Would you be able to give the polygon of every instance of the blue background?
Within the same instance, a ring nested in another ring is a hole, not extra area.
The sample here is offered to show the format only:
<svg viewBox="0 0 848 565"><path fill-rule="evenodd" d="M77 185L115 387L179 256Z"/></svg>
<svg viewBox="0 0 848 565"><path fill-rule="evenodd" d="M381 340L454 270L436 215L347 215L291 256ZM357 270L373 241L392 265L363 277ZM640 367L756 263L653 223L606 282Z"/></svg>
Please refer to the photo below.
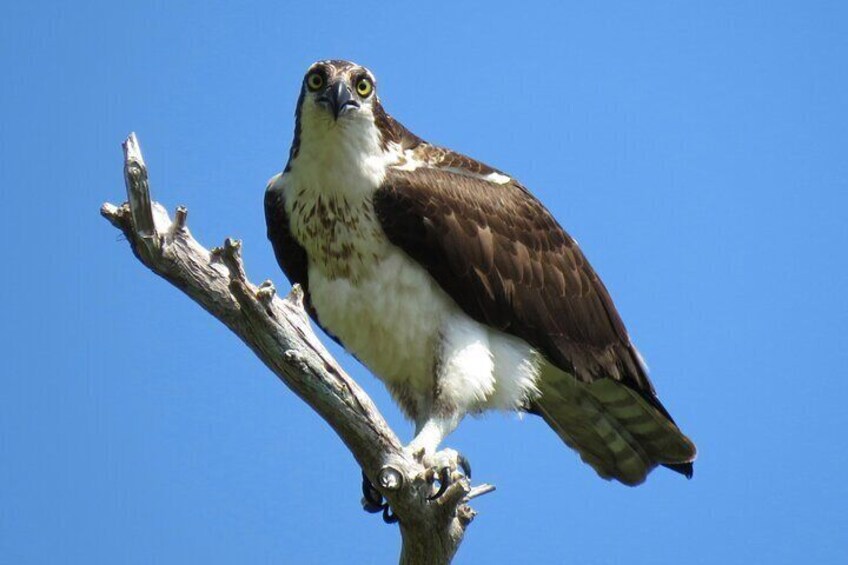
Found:
<svg viewBox="0 0 848 565"><path fill-rule="evenodd" d="M295 102L303 72L316 58L349 58L374 70L386 109L422 137L475 156L517 176L540 197L581 244L608 286L650 367L661 398L701 450L692 482L660 469L636 490L600 480L537 419L494 416L466 421L448 443L471 458L477 480L495 483L499 491L475 501L479 512L456 562L629 563L845 563L848 555L846 407L848 347L846 190L848 186L848 11L844 2L650 2L452 5L427 2L386 4L357 2L148 3L17 3L5 6L0 25L0 217L4 233L2 268L2 388L0 392L0 560L4 563L392 563L400 545L396 529L359 510L359 469L330 429L263 367L246 347L195 304L143 268L97 210L102 202L124 200L120 143L132 129L139 133L157 201L189 206L189 225L200 242L212 247L230 235L243 238L249 276L288 288L265 239L262 199L266 180L283 166L291 138ZM377 380L336 348L332 348L406 440L411 432Z"/></svg>

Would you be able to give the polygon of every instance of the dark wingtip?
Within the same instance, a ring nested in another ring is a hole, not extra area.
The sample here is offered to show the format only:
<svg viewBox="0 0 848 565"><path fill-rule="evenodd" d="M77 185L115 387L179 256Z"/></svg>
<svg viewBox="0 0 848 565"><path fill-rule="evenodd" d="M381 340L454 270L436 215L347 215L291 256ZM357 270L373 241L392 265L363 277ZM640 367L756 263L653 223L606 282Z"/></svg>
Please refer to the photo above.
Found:
<svg viewBox="0 0 848 565"><path fill-rule="evenodd" d="M693 463L689 462L690 463L670 464L664 464L663 466L674 471L683 475L688 479L690 479L693 477L694 473Z"/></svg>

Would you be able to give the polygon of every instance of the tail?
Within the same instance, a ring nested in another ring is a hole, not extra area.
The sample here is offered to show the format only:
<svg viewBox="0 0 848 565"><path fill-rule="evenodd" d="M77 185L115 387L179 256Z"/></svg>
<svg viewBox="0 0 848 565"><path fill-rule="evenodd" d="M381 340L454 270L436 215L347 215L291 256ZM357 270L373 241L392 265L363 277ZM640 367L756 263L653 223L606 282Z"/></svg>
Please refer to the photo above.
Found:
<svg viewBox="0 0 848 565"><path fill-rule="evenodd" d="M565 443L577 451L583 461L592 466L600 476L606 479L614 479L631 486L641 484L656 466L662 465L691 478L696 451L694 443L682 433L668 413L655 397L648 401L637 391L612 378L602 378L590 383L580 382L567 373L549 365L540 380L540 397L533 402L530 411L543 417Z"/></svg>

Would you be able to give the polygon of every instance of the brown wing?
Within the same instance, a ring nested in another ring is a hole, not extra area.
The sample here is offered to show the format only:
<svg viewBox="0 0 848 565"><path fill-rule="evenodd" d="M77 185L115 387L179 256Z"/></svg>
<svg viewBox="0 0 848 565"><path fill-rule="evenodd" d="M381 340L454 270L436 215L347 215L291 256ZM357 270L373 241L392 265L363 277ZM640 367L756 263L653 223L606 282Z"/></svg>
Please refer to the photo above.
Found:
<svg viewBox="0 0 848 565"><path fill-rule="evenodd" d="M559 435L604 477L618 479L627 484L639 484L654 466L664 463L689 476L696 448L677 428L666 409L661 405L606 289L575 242L536 198L517 182L495 183L483 178L496 170L454 153L428 146L421 148L432 156L424 161L450 167L431 166L409 171L390 169L383 186L374 196L374 206L387 237L428 270L437 282L471 318L527 341L574 382L559 381L557 376L543 375L542 396L528 409L543 416Z"/></svg>
<svg viewBox="0 0 848 565"><path fill-rule="evenodd" d="M653 396L653 390L629 341L626 331L604 286L574 241L532 195L515 182L499 185L473 176L454 173L436 168L422 168L414 171L390 170L383 187L375 196L374 201L378 216L389 239L422 264L470 317L528 341L556 365L586 382L606 376L626 383Z"/></svg>
<svg viewBox="0 0 848 565"><path fill-rule="evenodd" d="M291 284L300 284L304 291L308 296L308 261L306 251L291 234L288 215L286 211L284 191L272 181L266 190L264 204L268 239L271 241L278 263Z"/></svg>

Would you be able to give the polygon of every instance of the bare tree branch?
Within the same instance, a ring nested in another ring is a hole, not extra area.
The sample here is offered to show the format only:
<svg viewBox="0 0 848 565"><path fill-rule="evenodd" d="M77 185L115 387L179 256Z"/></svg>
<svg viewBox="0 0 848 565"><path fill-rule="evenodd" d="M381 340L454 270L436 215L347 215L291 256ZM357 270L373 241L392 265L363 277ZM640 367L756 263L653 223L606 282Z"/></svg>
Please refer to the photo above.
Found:
<svg viewBox="0 0 848 565"><path fill-rule="evenodd" d="M285 299L278 298L269 280L256 287L246 278L239 240L226 239L224 246L208 251L193 238L186 224L187 209L178 207L173 223L164 208L150 199L147 169L134 133L124 142L125 174L128 202L119 207L106 203L101 207L101 214L124 233L138 259L151 270L181 290L234 332L266 365L272 372L325 420L341 438L371 482L387 500L399 524L403 542L400 560L403 564L443 564L451 561L475 512L466 504L470 499L495 490L491 485L481 485L472 489L467 478L459 472L441 497L429 501L434 488L432 478L418 460L407 452L366 393L342 369L323 346L313 331L303 307L303 293L297 285Z"/></svg>

